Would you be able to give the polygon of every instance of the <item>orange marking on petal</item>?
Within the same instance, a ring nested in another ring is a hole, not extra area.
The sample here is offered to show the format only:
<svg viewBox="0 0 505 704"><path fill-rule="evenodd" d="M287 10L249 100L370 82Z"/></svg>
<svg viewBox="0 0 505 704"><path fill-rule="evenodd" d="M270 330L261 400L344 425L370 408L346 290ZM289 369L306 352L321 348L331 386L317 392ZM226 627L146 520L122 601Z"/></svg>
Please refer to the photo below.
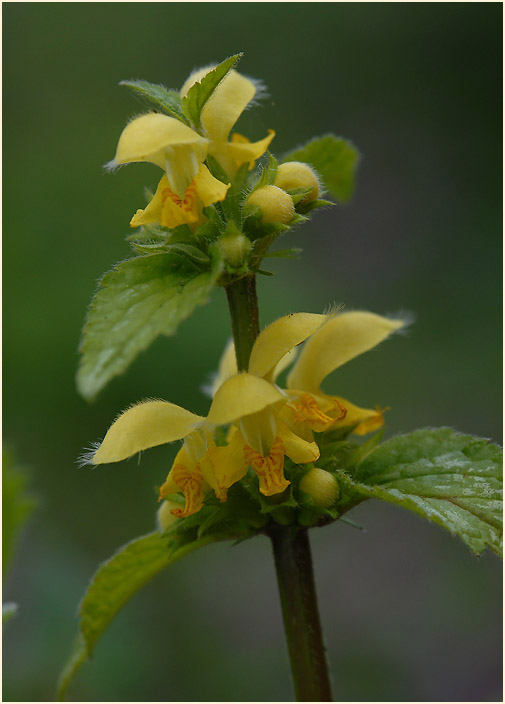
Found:
<svg viewBox="0 0 505 704"><path fill-rule="evenodd" d="M194 208L196 199L198 195L196 185L194 181L192 181L186 191L184 200L181 205L185 212L192 212Z"/></svg>
<svg viewBox="0 0 505 704"><path fill-rule="evenodd" d="M215 489L215 493L220 502L222 503L227 501L227 497L228 487L219 487L219 489Z"/></svg>
<svg viewBox="0 0 505 704"><path fill-rule="evenodd" d="M166 188L162 190L162 205L165 203L167 199L170 199L173 203L179 207L182 205L182 201L178 195L174 193L170 190L170 189Z"/></svg>
<svg viewBox="0 0 505 704"><path fill-rule="evenodd" d="M347 408L346 408L337 400L336 399L336 404L337 404L341 412L339 416L335 419L335 421L342 420L347 414Z"/></svg>
<svg viewBox="0 0 505 704"><path fill-rule="evenodd" d="M178 508L171 510L171 513L177 517L185 517L197 512L203 507L203 478L199 463L196 465L192 473L188 472L185 466L181 464L175 464L172 469L172 478L183 492L186 502L184 509ZM166 496L168 492L164 489L165 483L160 489L160 500Z"/></svg>
<svg viewBox="0 0 505 704"><path fill-rule="evenodd" d="M265 495L268 496L282 492L290 483L285 477L283 471L285 450L284 445L280 437L277 437L271 447L269 455L265 457L248 445L245 445L243 449L245 459L258 476L260 485L260 492Z"/></svg>
<svg viewBox="0 0 505 704"><path fill-rule="evenodd" d="M337 418L333 418L322 411L317 402L310 394L303 394L294 401L287 404L294 414L297 421L306 422L313 431L322 432L327 429L337 421L345 417L347 410L337 400L337 404L340 410L340 414Z"/></svg>

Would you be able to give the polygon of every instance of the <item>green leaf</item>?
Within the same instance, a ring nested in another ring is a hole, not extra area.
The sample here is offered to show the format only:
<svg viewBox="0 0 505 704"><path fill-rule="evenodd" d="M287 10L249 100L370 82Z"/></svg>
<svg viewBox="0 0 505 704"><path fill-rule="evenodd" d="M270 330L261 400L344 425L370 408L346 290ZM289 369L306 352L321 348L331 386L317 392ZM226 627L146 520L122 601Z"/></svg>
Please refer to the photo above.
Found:
<svg viewBox="0 0 505 704"><path fill-rule="evenodd" d="M133 246L140 245L156 245L161 246L167 244L172 237L173 231L158 224L152 224L150 225L144 225L127 236L126 240L132 243Z"/></svg>
<svg viewBox="0 0 505 704"><path fill-rule="evenodd" d="M16 615L18 609L18 605L13 602L6 602L2 604L2 622L5 623L9 620Z"/></svg>
<svg viewBox="0 0 505 704"><path fill-rule="evenodd" d="M200 128L200 117L204 106L215 90L223 79L228 73L238 62L243 54L239 53L228 58L221 63L214 69L205 75L200 82L195 83L189 90L187 96L182 99L182 108L186 116L196 128Z"/></svg>
<svg viewBox="0 0 505 704"><path fill-rule="evenodd" d="M181 321L188 317L195 307L206 302L220 272L217 265L204 272L184 255L164 253L138 257L122 262L103 277L89 309L80 347L82 357L77 376L78 390L87 399L91 399L115 376L122 373L142 350L146 349L160 334L173 335Z"/></svg>
<svg viewBox="0 0 505 704"><path fill-rule="evenodd" d="M26 493L27 478L20 468L16 466L14 458L8 450L4 449L2 454L2 561L4 574L10 562L21 529L36 505L35 499Z"/></svg>
<svg viewBox="0 0 505 704"><path fill-rule="evenodd" d="M182 109L182 100L178 92L173 90L169 90L161 84L155 84L142 80L122 80L119 85L125 86L129 88L135 93L162 110L169 115L187 124L187 120Z"/></svg>
<svg viewBox="0 0 505 704"><path fill-rule="evenodd" d="M481 554L488 545L495 553L502 554L502 452L500 448L484 439L458 433L448 428L424 429L393 438L370 452L358 466L352 476L343 474L339 479L347 485L348 490L365 498L376 498L402 506L440 525L461 538L476 555Z"/></svg>
<svg viewBox="0 0 505 704"><path fill-rule="evenodd" d="M348 141L330 134L320 138L316 138L309 142L305 146L290 153L283 161L300 161L312 165L321 177L326 187L336 200L343 203L349 201L353 193L355 182L355 174L359 158L359 154L355 147Z"/></svg>
<svg viewBox="0 0 505 704"><path fill-rule="evenodd" d="M80 633L69 658L60 676L58 687L58 700L64 700L67 689L71 681L81 666L92 654L95 645L116 614L135 593L162 570L180 558L193 551L208 544L222 540L233 539L233 535L214 533L199 540L193 540L180 536L171 540L163 539L157 531L133 540L118 551L106 562L101 565L89 585L79 609L79 623Z"/></svg>
<svg viewBox="0 0 505 704"><path fill-rule="evenodd" d="M263 256L266 258L278 258L299 259L300 255L304 250L300 248L287 248L289 249L277 250L268 252Z"/></svg>
<svg viewBox="0 0 505 704"><path fill-rule="evenodd" d="M331 207L335 205L332 201L321 199L317 199L307 203L298 205L298 211L305 215L314 210L318 208L325 207Z"/></svg>
<svg viewBox="0 0 505 704"><path fill-rule="evenodd" d="M308 188L304 188L290 189L286 191L291 197L293 201L294 205L298 205L304 198L312 192L313 186Z"/></svg>

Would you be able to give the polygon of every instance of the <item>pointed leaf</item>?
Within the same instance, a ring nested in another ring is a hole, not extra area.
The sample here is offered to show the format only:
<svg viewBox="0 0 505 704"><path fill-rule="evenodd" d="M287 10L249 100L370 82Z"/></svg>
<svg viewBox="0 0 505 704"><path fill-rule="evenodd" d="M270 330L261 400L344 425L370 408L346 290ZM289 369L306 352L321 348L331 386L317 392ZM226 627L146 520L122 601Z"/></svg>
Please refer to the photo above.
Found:
<svg viewBox="0 0 505 704"><path fill-rule="evenodd" d="M228 58L222 62L214 69L205 75L200 82L195 83L189 90L187 95L182 101L182 106L185 114L196 128L200 127L200 116L204 106L214 91L223 79L238 62L243 54L239 53Z"/></svg>
<svg viewBox="0 0 505 704"><path fill-rule="evenodd" d="M321 177L326 187L336 200L343 203L349 201L353 193L355 181L355 174L359 158L359 154L355 147L348 141L330 134L310 141L305 146L290 153L283 161L300 161L312 165Z"/></svg>
<svg viewBox="0 0 505 704"><path fill-rule="evenodd" d="M182 109L182 101L178 91L170 90L159 84L155 84L142 80L126 80L119 83L129 88L135 93L154 105L155 107L160 108L167 114L186 123L187 125L187 120Z"/></svg>
<svg viewBox="0 0 505 704"><path fill-rule="evenodd" d="M160 334L169 335L173 334L182 320L189 316L195 307L206 302L219 273L218 266L204 272L185 257L178 254L159 253L135 258L122 262L102 278L89 310L80 347L82 357L77 376L78 389L85 398L91 399L115 376L122 373L142 350L146 349Z"/></svg>
<svg viewBox="0 0 505 704"><path fill-rule="evenodd" d="M396 437L381 445L367 455L352 475L341 475L340 480L347 485L347 490L364 498L376 498L403 506L437 523L462 539L475 554L481 554L487 545L498 554L502 555L502 450L484 439L460 434L448 428L418 430L409 434Z"/></svg>
<svg viewBox="0 0 505 704"><path fill-rule="evenodd" d="M300 255L304 250L300 248L288 248L288 249L269 251L265 256L265 258L280 258L299 259Z"/></svg>
<svg viewBox="0 0 505 704"><path fill-rule="evenodd" d="M17 467L15 460L7 449L3 449L2 457L2 565L4 574L9 565L21 529L36 505L35 499L26 493L27 479L21 468Z"/></svg>
<svg viewBox="0 0 505 704"><path fill-rule="evenodd" d="M107 561L101 565L92 580L81 603L79 611L79 624L80 632L71 655L61 674L58 686L58 700L63 700L70 682L86 659L90 657L96 643L119 610L140 588L170 564L189 553L208 544L222 540L235 539L234 535L215 533L199 540L193 540L180 536L170 539L162 538L158 532L153 532L132 541L124 546Z"/></svg>

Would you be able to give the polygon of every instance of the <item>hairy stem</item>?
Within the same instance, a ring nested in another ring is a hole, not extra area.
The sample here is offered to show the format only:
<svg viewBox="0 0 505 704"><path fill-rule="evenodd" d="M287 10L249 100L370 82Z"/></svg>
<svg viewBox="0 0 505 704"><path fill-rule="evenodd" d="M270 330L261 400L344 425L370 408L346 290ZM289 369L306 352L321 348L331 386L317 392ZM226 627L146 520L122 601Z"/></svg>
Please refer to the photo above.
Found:
<svg viewBox="0 0 505 704"><path fill-rule="evenodd" d="M333 701L332 697L318 608L312 565L311 553L307 530L302 528L298 530L288 527L272 525L269 532L272 542L284 623L295 693L297 701Z"/></svg>
<svg viewBox="0 0 505 704"><path fill-rule="evenodd" d="M256 291L256 281L254 275L248 275L232 283L225 287L229 305L238 369L240 371L247 371L252 347L255 340L259 333L259 318L258 303Z"/></svg>
<svg viewBox="0 0 505 704"><path fill-rule="evenodd" d="M297 701L332 701L330 685L317 602L307 529L295 529L271 523L267 531L272 541L275 562L287 643L295 692ZM248 275L226 286L238 367L238 371L247 371L252 347L259 333L259 316L255 277Z"/></svg>

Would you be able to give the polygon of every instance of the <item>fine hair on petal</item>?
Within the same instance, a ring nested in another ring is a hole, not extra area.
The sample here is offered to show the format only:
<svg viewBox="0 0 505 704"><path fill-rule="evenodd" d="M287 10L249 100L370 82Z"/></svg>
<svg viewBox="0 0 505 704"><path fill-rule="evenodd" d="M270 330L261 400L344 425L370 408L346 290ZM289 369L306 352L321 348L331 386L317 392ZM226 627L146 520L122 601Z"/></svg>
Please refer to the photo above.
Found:
<svg viewBox="0 0 505 704"><path fill-rule="evenodd" d="M103 441L94 441L90 442L88 448L84 449L77 459L76 462L80 468L88 465L93 467L96 466L92 461L92 459Z"/></svg>

